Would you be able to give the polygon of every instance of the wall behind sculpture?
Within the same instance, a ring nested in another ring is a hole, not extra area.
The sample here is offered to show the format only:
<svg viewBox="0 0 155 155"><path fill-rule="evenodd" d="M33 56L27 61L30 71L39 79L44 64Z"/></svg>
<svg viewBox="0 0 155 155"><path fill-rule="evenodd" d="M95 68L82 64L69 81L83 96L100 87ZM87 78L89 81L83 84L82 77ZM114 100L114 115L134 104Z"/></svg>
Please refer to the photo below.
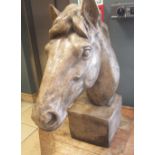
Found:
<svg viewBox="0 0 155 155"><path fill-rule="evenodd" d="M21 83L21 91L26 93L30 93L31 91L30 83L29 82L29 78L27 70L26 62L24 54L23 46L22 45L21 54L21 80L22 78Z"/></svg>
<svg viewBox="0 0 155 155"><path fill-rule="evenodd" d="M119 92L123 97L123 104L125 104L133 106L134 104L134 19L111 19L110 14L111 16L111 6L110 8L111 3L116 2L129 2L134 0L120 0L122 1L114 0L104 0L105 10L105 24L106 22L109 28L112 45L114 49L118 59L118 61L120 65L120 74L121 72L120 82L118 90L118 94Z"/></svg>
<svg viewBox="0 0 155 155"><path fill-rule="evenodd" d="M38 63L40 63L38 59L37 48L35 41L35 36L33 26L33 20L31 14L31 8L29 4L29 1L25 0L22 0L21 11L21 33L22 31L21 38L21 42L22 46L21 53L21 90L23 93L27 93L32 94L37 92L41 79L40 64ZM25 5L25 3L28 3L28 5Z"/></svg>

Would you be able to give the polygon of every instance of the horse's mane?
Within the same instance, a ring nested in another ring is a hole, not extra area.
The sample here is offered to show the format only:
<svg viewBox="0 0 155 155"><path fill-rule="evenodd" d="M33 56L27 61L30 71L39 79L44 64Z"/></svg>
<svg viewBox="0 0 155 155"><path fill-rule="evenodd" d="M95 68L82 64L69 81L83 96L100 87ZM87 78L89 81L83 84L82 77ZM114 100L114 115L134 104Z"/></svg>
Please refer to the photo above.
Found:
<svg viewBox="0 0 155 155"><path fill-rule="evenodd" d="M88 38L89 33L91 33L88 25L91 24L90 21L88 21L82 16L81 11L81 7L79 5L75 4L70 4L65 8L63 12L60 13L58 17L54 20L52 26L49 30L49 33L50 39L60 38L58 37L66 36L71 33L75 32L76 33L80 36L86 38ZM101 31L100 32L109 40L110 40L109 35L108 28L105 23L101 22L101 21L99 18L98 23Z"/></svg>
<svg viewBox="0 0 155 155"><path fill-rule="evenodd" d="M52 26L49 31L50 40L51 39L56 38L62 36L68 35L69 33L74 32L83 37L87 38L87 32L86 28L84 24L85 24L85 20L81 14L81 8L76 4L70 4L70 5L66 7L64 11L60 13L60 14L53 22Z"/></svg>

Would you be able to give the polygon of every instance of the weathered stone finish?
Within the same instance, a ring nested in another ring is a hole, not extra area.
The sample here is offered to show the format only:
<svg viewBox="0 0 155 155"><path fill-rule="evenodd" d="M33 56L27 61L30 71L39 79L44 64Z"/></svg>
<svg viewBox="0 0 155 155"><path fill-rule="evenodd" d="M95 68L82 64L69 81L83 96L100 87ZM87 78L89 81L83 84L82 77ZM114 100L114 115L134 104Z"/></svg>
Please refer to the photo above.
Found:
<svg viewBox="0 0 155 155"><path fill-rule="evenodd" d="M68 110L69 124L71 135L74 138L84 141L101 146L108 147L109 147L116 132L119 126L120 122L121 112L122 98L121 96L116 94L113 102L110 107L106 106L98 106L91 104L86 95L84 94L78 99L72 107Z"/></svg>
<svg viewBox="0 0 155 155"><path fill-rule="evenodd" d="M84 0L81 6L75 4L71 4L66 7L62 12L58 11L53 5L50 5L50 11L53 23L49 31L50 40L45 47L45 51L48 55L47 63L45 68L36 103L33 108L32 114L32 118L38 127L44 130L49 131L53 131L60 127L65 119L67 115L67 111L69 107L71 107L75 100L79 97L81 93L86 92L88 97L92 104L104 106L110 106L113 102L114 97L119 83L120 73L119 65L114 51L111 44L108 28L100 19L99 11L97 6L95 0Z"/></svg>

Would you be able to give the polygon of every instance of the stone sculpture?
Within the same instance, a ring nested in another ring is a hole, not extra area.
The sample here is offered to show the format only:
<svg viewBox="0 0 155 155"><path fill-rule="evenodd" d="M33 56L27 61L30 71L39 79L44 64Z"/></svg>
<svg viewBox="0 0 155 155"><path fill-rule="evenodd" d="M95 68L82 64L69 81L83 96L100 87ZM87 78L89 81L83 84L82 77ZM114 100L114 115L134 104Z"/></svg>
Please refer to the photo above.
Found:
<svg viewBox="0 0 155 155"><path fill-rule="evenodd" d="M111 45L108 29L105 23L100 20L99 13L98 9L94 0L83 0L82 5L71 4L66 7L63 12L59 12L53 5L50 5L50 10L53 23L49 31L50 40L45 47L45 51L48 53L48 58L36 103L33 108L32 118L39 127L40 128L45 130L50 131L57 129L63 122L67 114L67 109L72 105L75 100L81 93L85 91L91 103L99 106L103 105L110 106L113 101L118 84L120 75L119 66L113 49Z"/></svg>

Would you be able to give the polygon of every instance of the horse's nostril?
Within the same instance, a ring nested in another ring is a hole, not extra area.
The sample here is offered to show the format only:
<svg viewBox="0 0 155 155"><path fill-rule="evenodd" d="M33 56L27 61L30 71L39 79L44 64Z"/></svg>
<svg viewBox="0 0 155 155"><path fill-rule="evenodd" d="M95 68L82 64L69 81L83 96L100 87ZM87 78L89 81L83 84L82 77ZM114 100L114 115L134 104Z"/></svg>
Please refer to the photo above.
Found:
<svg viewBox="0 0 155 155"><path fill-rule="evenodd" d="M53 125L58 121L58 117L56 113L52 112L49 112L42 114L40 118L40 122L42 125L42 126L46 128Z"/></svg>
<svg viewBox="0 0 155 155"><path fill-rule="evenodd" d="M73 81L79 81L80 80L80 76L75 76L73 79Z"/></svg>
<svg viewBox="0 0 155 155"><path fill-rule="evenodd" d="M51 112L48 113L50 119L48 120L47 124L50 125L55 124L53 123L57 122L57 118L58 119L56 114Z"/></svg>

